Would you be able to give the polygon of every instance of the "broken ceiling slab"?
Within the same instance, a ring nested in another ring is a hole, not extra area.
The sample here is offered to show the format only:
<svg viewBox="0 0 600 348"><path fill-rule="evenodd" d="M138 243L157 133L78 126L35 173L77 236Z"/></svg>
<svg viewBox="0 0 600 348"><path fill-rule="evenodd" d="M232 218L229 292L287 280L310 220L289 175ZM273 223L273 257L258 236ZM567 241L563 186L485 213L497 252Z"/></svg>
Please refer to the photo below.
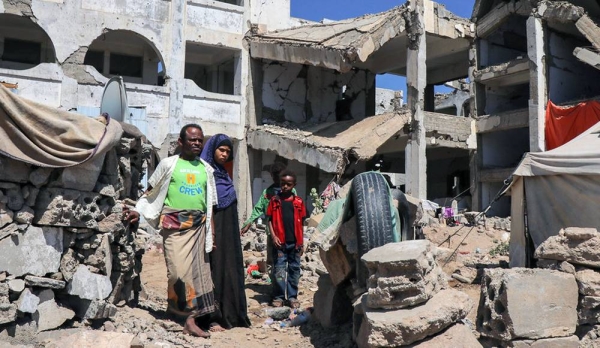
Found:
<svg viewBox="0 0 600 348"><path fill-rule="evenodd" d="M585 63L597 69L600 69L600 54L596 52L590 50L586 48L582 48L578 47L577 49L576 47L573 53L576 58Z"/></svg>
<svg viewBox="0 0 600 348"><path fill-rule="evenodd" d="M575 24L577 28L592 44L596 50L600 50L600 28L587 14L579 18Z"/></svg>
<svg viewBox="0 0 600 348"><path fill-rule="evenodd" d="M410 117L409 111L405 109L397 113L391 113L368 117L358 122L354 121L343 121L310 126L303 129L292 129L271 125L262 125L247 131L247 137L248 145L254 149L274 152L283 157L309 165L330 173L339 173L343 172L348 161L348 156L352 155L359 160L367 160L376 155L379 147L402 130L409 122ZM405 149L397 149L401 152Z"/></svg>
<svg viewBox="0 0 600 348"><path fill-rule="evenodd" d="M480 116L476 122L476 133L482 133L493 132L519 128L524 128L529 126L529 109L525 108L501 113L493 115Z"/></svg>
<svg viewBox="0 0 600 348"><path fill-rule="evenodd" d="M385 12L324 24L314 24L288 29L264 33L253 34L247 38L250 45L250 53L253 58L257 58L323 67L343 72L347 72L354 67L365 68L377 73L405 70L406 64L405 54L407 37L406 26L410 18L410 10L405 4ZM467 43L454 46L450 45L451 54L468 50L468 40L474 36L474 26L469 20L461 18L446 10L444 6L430 1L425 1L425 31L433 37L450 40L461 39ZM389 53L379 58L372 58L383 46L392 47L396 57L392 63L388 62ZM449 44L440 44L436 47L449 48ZM386 68L376 68L381 66Z"/></svg>
<svg viewBox="0 0 600 348"><path fill-rule="evenodd" d="M476 31L478 37L486 37L505 22L511 15L515 14L525 16L529 15L533 9L533 5L528 1L523 1L513 0L509 2L503 2L499 4L480 19L477 22Z"/></svg>
<svg viewBox="0 0 600 348"><path fill-rule="evenodd" d="M502 64L491 66L473 72L474 80L489 86L508 86L521 84L529 82L530 77L529 74L529 60L526 56L525 58L519 58Z"/></svg>

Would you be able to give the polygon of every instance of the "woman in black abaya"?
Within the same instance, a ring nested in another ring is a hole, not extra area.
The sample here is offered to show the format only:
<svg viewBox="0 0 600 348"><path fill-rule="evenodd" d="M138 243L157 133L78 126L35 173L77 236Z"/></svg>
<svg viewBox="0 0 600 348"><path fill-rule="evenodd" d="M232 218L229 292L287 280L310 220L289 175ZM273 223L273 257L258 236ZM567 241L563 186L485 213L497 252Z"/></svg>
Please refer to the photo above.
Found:
<svg viewBox="0 0 600 348"><path fill-rule="evenodd" d="M251 325L247 315L247 306L244 281L244 268L237 208L237 199L232 180L223 165L233 159L233 146L230 138L223 134L216 134L210 138L203 148L201 157L213 167L218 197L218 205L213 216L215 227L215 233L214 240L216 247L210 254L210 260L212 276L215 287L214 291L215 299L220 311L211 327L212 332L235 327L247 327Z"/></svg>

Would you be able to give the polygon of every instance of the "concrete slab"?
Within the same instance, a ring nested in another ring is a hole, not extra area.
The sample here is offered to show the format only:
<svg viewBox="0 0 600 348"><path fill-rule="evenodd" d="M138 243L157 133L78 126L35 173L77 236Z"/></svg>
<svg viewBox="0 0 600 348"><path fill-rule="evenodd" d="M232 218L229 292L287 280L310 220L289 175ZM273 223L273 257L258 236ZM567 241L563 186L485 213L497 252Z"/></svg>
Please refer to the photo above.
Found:
<svg viewBox="0 0 600 348"><path fill-rule="evenodd" d="M408 345L438 333L465 317L473 307L472 301L468 295L456 290L450 289L441 291L425 304L414 308L388 311L380 310L366 309L357 340L358 347L387 347Z"/></svg>
<svg viewBox="0 0 600 348"><path fill-rule="evenodd" d="M577 323L577 307L578 293L576 281L573 275L557 271L538 269L512 268L514 269L486 269L482 277L481 296L477 319L477 329L483 336L506 341L518 339L535 339L570 336L574 333Z"/></svg>

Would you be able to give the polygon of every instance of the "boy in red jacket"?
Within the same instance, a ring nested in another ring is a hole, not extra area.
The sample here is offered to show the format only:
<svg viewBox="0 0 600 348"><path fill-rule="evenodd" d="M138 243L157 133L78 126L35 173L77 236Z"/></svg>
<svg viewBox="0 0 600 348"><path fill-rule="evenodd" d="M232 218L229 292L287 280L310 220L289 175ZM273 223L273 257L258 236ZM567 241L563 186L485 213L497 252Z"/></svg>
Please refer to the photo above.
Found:
<svg viewBox="0 0 600 348"><path fill-rule="evenodd" d="M296 185L296 174L288 170L283 170L280 175L281 192L270 199L266 214L269 219L269 223L273 245L273 258L274 264L272 268L273 272L273 306L282 306L286 297L286 291L289 305L293 308L298 308L300 304L297 298L300 273L300 261L303 250L303 223L306 216L306 208L302 199L293 193L293 189Z"/></svg>

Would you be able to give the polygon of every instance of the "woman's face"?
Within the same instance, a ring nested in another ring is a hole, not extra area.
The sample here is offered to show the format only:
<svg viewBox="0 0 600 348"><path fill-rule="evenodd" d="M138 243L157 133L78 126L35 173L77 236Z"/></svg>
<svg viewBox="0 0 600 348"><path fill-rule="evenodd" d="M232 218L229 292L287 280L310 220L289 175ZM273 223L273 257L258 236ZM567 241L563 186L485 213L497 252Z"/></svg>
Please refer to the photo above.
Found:
<svg viewBox="0 0 600 348"><path fill-rule="evenodd" d="M217 164L224 165L227 161L230 155L231 151L230 147L225 145L223 145L218 147L215 151L214 158Z"/></svg>

